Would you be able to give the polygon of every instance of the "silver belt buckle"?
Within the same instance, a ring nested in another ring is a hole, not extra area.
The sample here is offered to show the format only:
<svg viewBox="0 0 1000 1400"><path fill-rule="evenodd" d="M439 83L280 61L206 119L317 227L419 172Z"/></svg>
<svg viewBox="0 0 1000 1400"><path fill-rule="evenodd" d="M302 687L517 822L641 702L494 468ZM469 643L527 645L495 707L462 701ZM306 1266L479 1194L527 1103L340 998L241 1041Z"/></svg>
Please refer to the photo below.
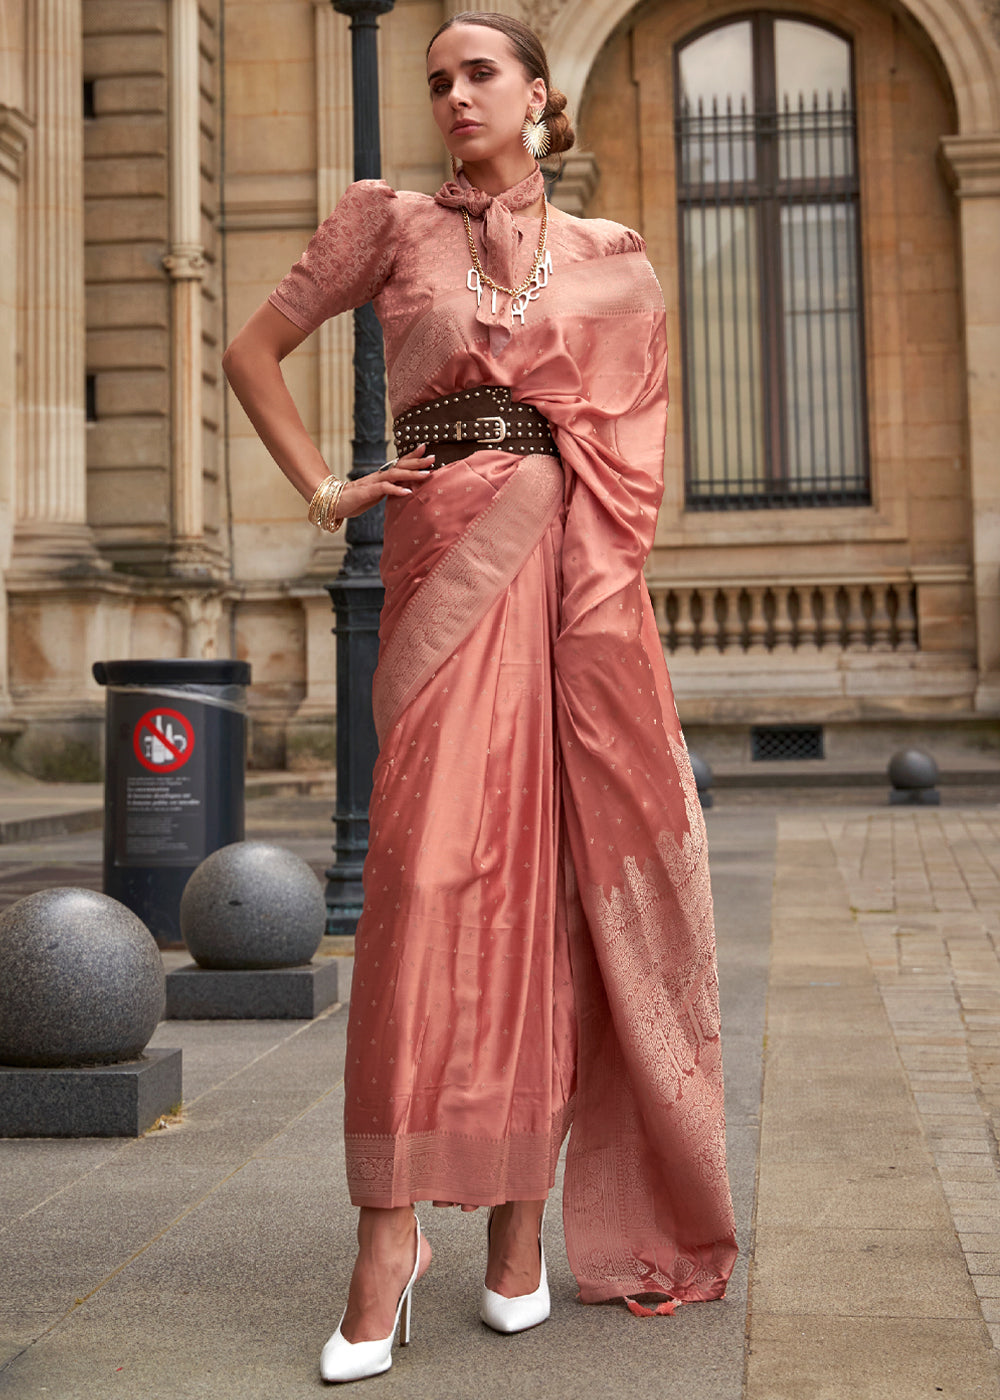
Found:
<svg viewBox="0 0 1000 1400"><path fill-rule="evenodd" d="M494 444L504 441L507 435L507 426L503 416L495 415L475 419L476 437L479 442ZM482 431L482 425L496 425L493 435L485 437Z"/></svg>

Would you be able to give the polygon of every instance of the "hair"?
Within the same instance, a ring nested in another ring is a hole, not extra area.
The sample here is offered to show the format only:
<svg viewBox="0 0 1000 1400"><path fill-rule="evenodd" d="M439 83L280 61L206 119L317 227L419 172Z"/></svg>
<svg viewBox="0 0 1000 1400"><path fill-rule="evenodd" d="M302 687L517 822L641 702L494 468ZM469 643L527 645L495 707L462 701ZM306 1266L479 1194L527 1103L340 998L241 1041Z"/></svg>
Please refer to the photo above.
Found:
<svg viewBox="0 0 1000 1400"><path fill-rule="evenodd" d="M502 13L473 11L458 13L444 22L433 35L427 47L428 52L438 37L449 28L459 25L474 25L495 30L505 35L529 80L541 79L546 85L547 99L542 113L550 135L549 155L559 155L571 148L575 140L575 133L569 119L565 114L567 98L552 85L547 57L540 38L529 26L517 19Z"/></svg>

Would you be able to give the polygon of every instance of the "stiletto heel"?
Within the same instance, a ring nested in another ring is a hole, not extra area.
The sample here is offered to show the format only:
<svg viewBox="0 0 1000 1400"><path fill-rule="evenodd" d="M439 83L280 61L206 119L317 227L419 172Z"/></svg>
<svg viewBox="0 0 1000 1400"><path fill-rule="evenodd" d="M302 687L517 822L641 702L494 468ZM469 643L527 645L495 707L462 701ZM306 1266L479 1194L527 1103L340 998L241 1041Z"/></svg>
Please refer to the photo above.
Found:
<svg viewBox="0 0 1000 1400"><path fill-rule="evenodd" d="M390 1369L392 1362L392 1349L398 1333L400 1345L409 1345L412 1296L420 1261L420 1226L415 1217L416 1257L412 1273L400 1297L392 1329L387 1338L351 1344L342 1334L343 1314L334 1334L329 1338L321 1353L320 1370L323 1380L331 1382L347 1382L380 1374Z"/></svg>
<svg viewBox="0 0 1000 1400"><path fill-rule="evenodd" d="M545 1212L544 1206L539 1228L540 1272L540 1282L538 1288L532 1293L509 1298L491 1290L484 1285L482 1292L480 1315L482 1321L498 1333L510 1334L529 1329L547 1320L551 1310L542 1234ZM488 1242L493 1213L492 1208L487 1220Z"/></svg>
<svg viewBox="0 0 1000 1400"><path fill-rule="evenodd" d="M410 1289L405 1292L402 1302L402 1307L399 1330L399 1342L401 1346L409 1345L410 1337L410 1326L412 1295L412 1290Z"/></svg>

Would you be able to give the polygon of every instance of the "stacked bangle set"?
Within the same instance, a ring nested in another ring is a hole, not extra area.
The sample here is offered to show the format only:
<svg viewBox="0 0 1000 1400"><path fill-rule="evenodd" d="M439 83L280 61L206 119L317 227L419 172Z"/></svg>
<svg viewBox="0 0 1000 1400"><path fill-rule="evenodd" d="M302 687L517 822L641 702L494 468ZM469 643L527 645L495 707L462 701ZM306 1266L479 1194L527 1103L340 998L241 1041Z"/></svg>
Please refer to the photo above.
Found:
<svg viewBox="0 0 1000 1400"><path fill-rule="evenodd" d="M337 507L346 482L331 474L320 484L312 498L308 512L308 521L323 530L332 533L338 530L344 523L342 518L337 518Z"/></svg>

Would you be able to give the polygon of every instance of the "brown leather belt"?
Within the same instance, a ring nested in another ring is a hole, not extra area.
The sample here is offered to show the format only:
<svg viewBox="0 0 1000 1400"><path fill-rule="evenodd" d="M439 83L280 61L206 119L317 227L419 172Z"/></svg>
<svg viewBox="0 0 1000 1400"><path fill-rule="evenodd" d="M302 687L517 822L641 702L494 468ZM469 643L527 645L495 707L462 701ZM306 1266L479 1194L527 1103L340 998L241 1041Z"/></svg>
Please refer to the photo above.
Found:
<svg viewBox="0 0 1000 1400"><path fill-rule="evenodd" d="M410 409L394 418L393 433L397 451L400 457L426 442L435 458L435 466L445 465L470 455L477 450L493 448L521 456L535 454L559 456L548 422L540 411L528 404L513 402L509 388L492 385L482 385Z"/></svg>

